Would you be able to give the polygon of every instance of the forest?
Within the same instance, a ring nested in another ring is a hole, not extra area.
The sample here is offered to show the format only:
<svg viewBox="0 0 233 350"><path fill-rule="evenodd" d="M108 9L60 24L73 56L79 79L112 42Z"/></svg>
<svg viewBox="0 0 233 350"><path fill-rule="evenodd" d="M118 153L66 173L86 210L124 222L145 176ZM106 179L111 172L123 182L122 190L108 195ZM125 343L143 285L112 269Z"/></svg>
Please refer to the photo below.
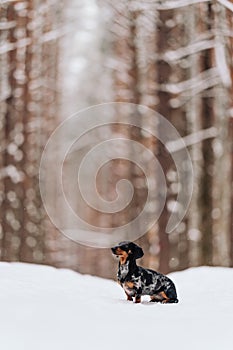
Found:
<svg viewBox="0 0 233 350"><path fill-rule="evenodd" d="M201 266L216 266L233 267L233 7L233 0L127 0L112 1L108 0L1 0L0 6L0 260L10 262L25 262L69 268L79 272L109 278L115 278L116 263L109 248L118 240L135 240L145 251L141 264L165 273ZM85 237L86 223L89 228Z"/></svg>

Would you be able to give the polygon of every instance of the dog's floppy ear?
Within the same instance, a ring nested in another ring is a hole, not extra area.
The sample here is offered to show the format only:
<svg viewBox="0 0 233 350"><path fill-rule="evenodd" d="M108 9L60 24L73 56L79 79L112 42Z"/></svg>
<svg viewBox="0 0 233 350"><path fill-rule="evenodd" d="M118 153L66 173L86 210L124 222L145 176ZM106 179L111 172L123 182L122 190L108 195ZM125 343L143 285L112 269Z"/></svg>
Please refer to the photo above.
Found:
<svg viewBox="0 0 233 350"><path fill-rule="evenodd" d="M133 243L132 244L130 248L130 249L132 253L134 258L137 259L141 258L144 254L142 248L137 245Z"/></svg>

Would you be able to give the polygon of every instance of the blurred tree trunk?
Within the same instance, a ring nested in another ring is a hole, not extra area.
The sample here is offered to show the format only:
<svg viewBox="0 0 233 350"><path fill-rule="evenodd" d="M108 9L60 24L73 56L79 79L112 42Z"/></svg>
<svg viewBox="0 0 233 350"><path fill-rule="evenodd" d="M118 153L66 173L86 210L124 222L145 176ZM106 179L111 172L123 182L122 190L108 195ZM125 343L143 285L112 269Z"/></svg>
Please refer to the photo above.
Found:
<svg viewBox="0 0 233 350"><path fill-rule="evenodd" d="M160 251L159 270L165 273L169 272L169 262L170 252L169 239L168 235L166 231L167 220L169 216L169 212L167 206L165 206L161 215L158 221L158 231L159 235ZM166 27L165 22L173 17L173 11L161 11L159 19L160 24L157 28L160 34L158 37L157 50L161 55L165 53L167 49L167 44L169 37L169 32ZM171 72L171 68L165 60L161 59L156 62L157 71L157 75L156 80L159 86L169 83ZM169 101L171 97L170 93L159 89L157 95L159 99L158 112L168 120L171 121L171 110L169 107ZM172 166L172 162L169 156L165 150L163 145L159 143L157 152L157 156L158 160L161 165L165 175L165 176L167 182L167 174L169 170ZM160 188L160 184L158 184L158 188Z"/></svg>
<svg viewBox="0 0 233 350"><path fill-rule="evenodd" d="M199 141L190 148L190 154L192 161L194 172L194 184L191 203L190 202L188 228L189 253L188 254L189 266L197 266L201 265L201 244L200 219L198 202L201 179L203 163L202 152L202 146ZM187 120L189 133L194 134L201 130L201 96L196 91L195 86L191 86L190 91L190 99L188 99L185 107L186 109ZM188 42L191 43L196 40L199 34L200 27L198 23L200 15L197 7L186 7L186 30L188 38ZM187 59L190 79L195 79L199 73L199 52L190 55Z"/></svg>
<svg viewBox="0 0 233 350"><path fill-rule="evenodd" d="M187 45L187 38L184 34L184 23L180 19L184 14L182 9L179 9L179 14L174 10L160 10L159 25L157 29L159 32L157 46L157 50L162 58L156 62L157 74L156 81L158 85L158 90L157 95L159 99L158 112L174 125L179 132L181 137L186 135L187 131L187 124L185 111L181 102L181 95L172 93L172 86L187 78L187 74L186 69L175 60L170 60L167 53L180 48L178 47ZM177 175L172 156L166 151L164 146L159 141L158 148L158 159L163 169L167 183L168 191L166 205L158 221L158 229L160 240L160 263L159 270L165 273L174 269L185 269L188 265L187 221L184 219L173 233L169 234L166 233L166 227L172 211L172 205L175 201L177 193L175 189L177 182Z"/></svg>
<svg viewBox="0 0 233 350"><path fill-rule="evenodd" d="M126 3L122 1L115 5L114 28L114 50L118 64L114 74L114 86L116 93L116 101L133 103L137 105L147 102L148 107L154 108L156 103L155 90L155 72L154 65L155 41L153 41L155 34L155 22L154 13L149 14L141 8L139 2L137 5L133 0ZM147 196L147 191L145 183L145 176L138 166L138 165L131 162L124 162L120 161L114 161L113 173L117 174L119 165L126 167L120 174L121 178L126 178L131 182L134 187L134 193L132 201L129 208L121 213L117 213L113 215L113 225L117 225L132 221L142 210ZM140 128L131 126L127 131L125 127L120 126L114 127L114 131L121 133L131 140L143 144L154 152L156 147L153 137L142 137L141 126L143 129L143 122L141 122ZM142 258L142 264L153 266L156 264L156 257L157 252L156 247L151 250L151 244L155 245L159 242L153 237L156 236L155 228L152 228L149 233L137 241L145 251L152 250L153 260L149 254ZM134 112L130 112L128 121L133 125L138 112L136 108ZM129 157L135 152L133 146L129 151ZM114 184L117 182L115 178Z"/></svg>
<svg viewBox="0 0 233 350"><path fill-rule="evenodd" d="M23 157L22 146L24 139L23 113L24 105L21 100L25 93L26 79L24 68L24 64L21 60L25 53L26 48L25 44L22 48L15 49L16 43L21 37L17 38L17 34L16 29L24 33L27 22L27 16L20 15L15 2L11 2L7 8L6 16L10 23L15 23L15 26L10 26L8 33L9 52L7 52L8 56L8 82L10 90L6 100L5 123L5 145L3 166L5 170L4 183L5 196L2 206L5 214L2 223L4 235L3 240L3 251L2 258L7 261L15 261L19 260L23 233L24 229L23 225L24 207L24 190L22 185L24 180L24 174L22 170L24 166L24 161Z"/></svg>
<svg viewBox="0 0 233 350"><path fill-rule="evenodd" d="M0 182L0 203L1 207L0 214L0 257L2 260L5 253L4 250L4 245L5 233L4 228L5 206L5 192L4 175L2 171L5 165L5 150L6 146L5 131L5 127L6 122L5 117L7 109L7 105L6 100L10 95L10 91L8 81L8 72L9 68L8 63L8 57L7 52L3 52L0 56L0 167L1 171ZM2 29L0 32L0 41L1 45L6 40L8 35L7 31ZM2 8L0 12L0 17L1 23L3 23L8 13L7 9Z"/></svg>
<svg viewBox="0 0 233 350"><path fill-rule="evenodd" d="M230 205L230 215L229 219L230 249L230 266L233 267L233 40L232 36L228 39L230 40L229 47L230 72L231 76L231 85L229 90L230 96L229 122L229 128L230 150L230 167L231 171L230 178L230 198L231 196ZM228 25L228 27L232 32L233 28L233 16L232 11L229 10L227 13ZM229 1L233 4L233 0Z"/></svg>
<svg viewBox="0 0 233 350"><path fill-rule="evenodd" d="M156 95L156 69L155 65L156 53L156 42L157 34L156 30L157 12L152 9L150 3L147 8L138 8L137 19L137 30L135 34L135 47L137 54L137 59L136 63L138 67L138 89L140 92L139 104L148 106L152 110L156 110L158 99ZM147 192L146 181L150 181L150 185L154 190L153 197L150 193L151 202L149 204L151 208L150 210L155 210L157 206L157 185L153 166L152 166L148 160L145 166L148 175L145 179L145 175L138 171L133 180L136 190L137 202L135 208L135 212L139 213L143 210L143 206L147 199ZM157 228L157 224L154 224L143 237L138 240L139 245L143 248L144 252L147 252L142 259L142 264L154 269L158 269L159 263L159 238ZM156 158L157 144L157 140L152 134L145 133L145 129L139 131L137 139L141 144L152 152ZM154 116L151 112L147 118L141 116L141 128L150 127L153 133L154 123ZM135 167L135 171L140 170ZM143 227L139 228L143 231Z"/></svg>
<svg viewBox="0 0 233 350"><path fill-rule="evenodd" d="M39 263L45 263L45 234L46 218L39 191L39 167L41 155L49 134L53 130L56 123L56 99L57 49L59 33L55 34L60 15L59 11L60 5L34 0L28 1L12 1L6 2L2 5L4 20L1 35L3 39L1 48L5 49L1 55L1 60L5 60L5 80L1 80L1 118L2 122L1 131L2 154L1 159L1 186L4 191L1 214L2 236L2 259L9 261L23 261Z"/></svg>
<svg viewBox="0 0 233 350"><path fill-rule="evenodd" d="M211 265L212 261L213 245L213 237L212 218L211 218L213 207L212 190L213 192L213 171L214 157L211 138L202 141L202 153L204 166L202 170L199 206L201 217L200 229L202 236L202 251L201 264L206 265ZM215 121L214 119L213 98L212 96L208 97L208 93L212 90L207 90L205 95L202 97L201 108L201 129L207 129L213 126ZM203 3L201 6L201 19L202 17L204 22L200 23L201 28L201 32L210 31L213 27L213 18L212 5ZM200 60L200 64L201 72L206 71L212 68L213 61L213 50L209 49L204 51Z"/></svg>
<svg viewBox="0 0 233 350"><path fill-rule="evenodd" d="M214 13L215 40L215 63L218 68L221 80L221 83L214 88L214 99L215 127L218 131L218 137L213 140L212 144L214 155L213 180L213 190L212 194L213 202L213 209L211 215L213 226L213 251L212 264L219 266L230 266L230 242L229 229L231 218L230 214L231 208L231 151L232 139L229 134L229 111L231 103L230 100L230 88L232 84L230 74L230 60L229 58L232 53L230 49L230 39L221 35L224 31L226 25L230 28L227 11L224 7L218 4ZM224 171L219 171L219 169L224 169Z"/></svg>
<svg viewBox="0 0 233 350"><path fill-rule="evenodd" d="M230 266L233 267L233 191L231 191L231 208L229 224L230 240ZM233 183L233 141L231 144L231 187ZM229 121L229 132L231 140L233 140L233 118L232 115ZM232 78L233 80L233 76L232 74ZM233 103L232 106L233 108ZM233 46L232 47L233 49Z"/></svg>

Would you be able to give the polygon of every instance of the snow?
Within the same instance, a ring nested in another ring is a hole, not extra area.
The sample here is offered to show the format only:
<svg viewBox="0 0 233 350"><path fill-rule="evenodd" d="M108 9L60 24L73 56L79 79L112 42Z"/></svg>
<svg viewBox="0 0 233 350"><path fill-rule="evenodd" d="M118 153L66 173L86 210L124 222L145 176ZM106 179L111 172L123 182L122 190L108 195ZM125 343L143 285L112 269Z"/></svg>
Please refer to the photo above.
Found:
<svg viewBox="0 0 233 350"><path fill-rule="evenodd" d="M233 284L233 269L214 267L191 268L185 271L169 274L177 286L179 300L179 304L160 304L148 303L146 296L141 304L134 304L125 300L124 292L116 282L86 275L82 275L67 269L56 269L52 267L19 263L2 263L0 265L0 301L1 305L0 322L0 345L3 350L61 350L65 349L74 350L138 349L209 350L228 350L232 349L233 300L232 296Z"/></svg>

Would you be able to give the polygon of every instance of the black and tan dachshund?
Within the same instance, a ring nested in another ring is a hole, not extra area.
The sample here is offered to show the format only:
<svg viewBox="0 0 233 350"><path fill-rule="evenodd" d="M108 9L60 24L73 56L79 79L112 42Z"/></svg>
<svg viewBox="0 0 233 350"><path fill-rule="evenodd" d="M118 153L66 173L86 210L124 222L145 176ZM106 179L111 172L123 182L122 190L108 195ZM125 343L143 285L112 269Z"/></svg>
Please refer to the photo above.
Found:
<svg viewBox="0 0 233 350"><path fill-rule="evenodd" d="M127 296L127 300L133 301L133 296L135 299L135 303L141 303L141 295L149 295L151 299L151 302L172 303L178 303L176 289L174 283L166 276L155 271L137 266L136 261L144 255L142 248L132 242L125 241L120 243L111 249L113 254L119 258L119 266L117 276L119 282Z"/></svg>

